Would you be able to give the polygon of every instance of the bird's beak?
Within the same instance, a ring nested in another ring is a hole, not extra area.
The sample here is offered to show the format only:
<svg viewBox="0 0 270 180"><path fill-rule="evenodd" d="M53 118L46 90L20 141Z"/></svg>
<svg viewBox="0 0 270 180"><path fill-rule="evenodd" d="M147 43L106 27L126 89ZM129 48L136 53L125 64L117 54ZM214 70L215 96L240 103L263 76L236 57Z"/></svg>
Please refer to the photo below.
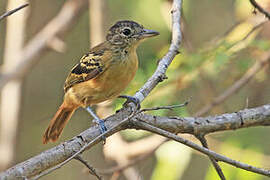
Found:
<svg viewBox="0 0 270 180"><path fill-rule="evenodd" d="M144 31L142 33L142 38L146 38L156 36L160 34L159 32L152 30L148 29L144 29Z"/></svg>

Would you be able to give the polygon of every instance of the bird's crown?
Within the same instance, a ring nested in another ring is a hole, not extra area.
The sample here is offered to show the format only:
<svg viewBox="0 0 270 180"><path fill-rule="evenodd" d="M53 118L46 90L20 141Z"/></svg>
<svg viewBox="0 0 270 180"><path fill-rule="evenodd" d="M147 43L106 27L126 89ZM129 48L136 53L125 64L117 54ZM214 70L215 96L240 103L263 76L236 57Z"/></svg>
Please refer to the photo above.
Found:
<svg viewBox="0 0 270 180"><path fill-rule="evenodd" d="M124 46L136 44L141 40L145 38L155 36L159 34L158 32L151 30L146 29L141 25L133 21L125 20L121 21L116 22L110 29L106 37L106 40L110 42L111 44Z"/></svg>

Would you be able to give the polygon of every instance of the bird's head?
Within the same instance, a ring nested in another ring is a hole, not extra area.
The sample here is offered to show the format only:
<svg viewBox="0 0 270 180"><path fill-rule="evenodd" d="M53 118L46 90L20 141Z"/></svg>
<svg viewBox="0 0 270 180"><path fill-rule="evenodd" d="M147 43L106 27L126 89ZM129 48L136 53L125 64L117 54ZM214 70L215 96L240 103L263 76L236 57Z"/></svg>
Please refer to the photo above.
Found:
<svg viewBox="0 0 270 180"><path fill-rule="evenodd" d="M134 46L138 45L141 41L147 38L159 35L159 32L152 30L146 29L141 25L133 21L125 20L123 21L119 21L114 24L109 30L108 35L107 33L106 40L108 41L112 44L114 45L125 46Z"/></svg>

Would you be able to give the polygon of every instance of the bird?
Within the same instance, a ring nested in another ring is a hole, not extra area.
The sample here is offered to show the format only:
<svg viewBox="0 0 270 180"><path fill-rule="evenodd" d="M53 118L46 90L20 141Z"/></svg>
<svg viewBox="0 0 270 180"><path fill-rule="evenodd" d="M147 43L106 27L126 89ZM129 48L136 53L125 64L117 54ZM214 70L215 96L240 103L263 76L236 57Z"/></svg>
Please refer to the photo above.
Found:
<svg viewBox="0 0 270 180"><path fill-rule="evenodd" d="M138 23L130 20L122 20L117 22L108 30L105 41L90 49L90 51L83 55L77 64L73 67L68 75L64 84L64 93L63 102L51 120L43 136L43 144L57 141L67 123L75 111L80 107L84 108L93 116L95 121L99 126L101 133L105 132L107 129L104 124L104 121L99 119L92 110L91 106L95 105L104 101L116 98L121 97L134 102L136 99L131 96L120 96L121 92L125 89L134 77L138 68L138 61L136 49L140 43L149 38L159 35L159 32L145 28Z"/></svg>

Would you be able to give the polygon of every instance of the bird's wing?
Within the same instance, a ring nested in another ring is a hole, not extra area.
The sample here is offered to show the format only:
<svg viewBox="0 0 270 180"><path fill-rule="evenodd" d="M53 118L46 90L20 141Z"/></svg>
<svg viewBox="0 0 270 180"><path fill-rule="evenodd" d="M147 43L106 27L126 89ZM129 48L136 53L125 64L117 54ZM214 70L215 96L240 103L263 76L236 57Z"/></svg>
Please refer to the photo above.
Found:
<svg viewBox="0 0 270 180"><path fill-rule="evenodd" d="M106 49L99 47L95 47L97 48L94 48L88 53L81 58L79 63L75 65L72 69L65 82L64 89L65 93L70 88L76 84L87 81L94 78L98 76L103 72L104 72L106 67L105 68L106 63L111 57L111 52Z"/></svg>

